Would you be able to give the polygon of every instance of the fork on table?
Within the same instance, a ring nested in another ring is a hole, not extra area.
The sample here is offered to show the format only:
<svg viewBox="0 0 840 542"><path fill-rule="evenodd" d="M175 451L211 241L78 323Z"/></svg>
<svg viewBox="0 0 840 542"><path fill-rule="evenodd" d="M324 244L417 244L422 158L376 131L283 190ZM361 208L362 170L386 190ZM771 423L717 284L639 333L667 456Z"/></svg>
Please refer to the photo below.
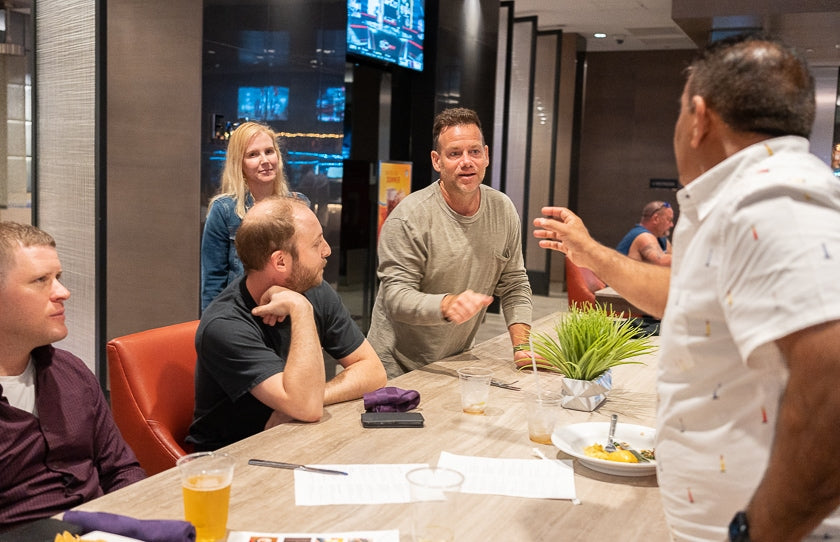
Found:
<svg viewBox="0 0 840 542"><path fill-rule="evenodd" d="M509 382L504 382L494 378L491 381L491 386L499 387L500 388L507 389L520 392L521 388L514 386L518 381Z"/></svg>

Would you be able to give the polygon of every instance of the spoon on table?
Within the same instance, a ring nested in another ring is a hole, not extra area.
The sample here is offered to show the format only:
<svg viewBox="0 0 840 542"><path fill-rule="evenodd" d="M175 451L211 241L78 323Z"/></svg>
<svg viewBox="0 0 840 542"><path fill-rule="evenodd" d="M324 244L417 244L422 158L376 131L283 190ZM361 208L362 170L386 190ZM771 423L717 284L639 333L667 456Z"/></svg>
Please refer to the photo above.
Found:
<svg viewBox="0 0 840 542"><path fill-rule="evenodd" d="M613 414L611 419L608 438L607 445L603 448L608 452L612 452L616 451L616 446L614 442L614 436L617 423L617 414Z"/></svg>

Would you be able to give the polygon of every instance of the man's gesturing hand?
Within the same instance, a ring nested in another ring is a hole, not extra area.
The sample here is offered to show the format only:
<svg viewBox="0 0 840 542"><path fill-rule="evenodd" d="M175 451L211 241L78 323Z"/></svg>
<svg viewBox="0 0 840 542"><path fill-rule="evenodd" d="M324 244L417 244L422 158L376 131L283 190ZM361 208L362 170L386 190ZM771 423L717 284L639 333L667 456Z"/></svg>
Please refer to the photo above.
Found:
<svg viewBox="0 0 840 542"><path fill-rule="evenodd" d="M457 295L446 295L441 302L441 311L443 318L457 324L461 324L469 320L479 312L482 308L490 305L493 300L492 296L477 293L471 290L467 290Z"/></svg>

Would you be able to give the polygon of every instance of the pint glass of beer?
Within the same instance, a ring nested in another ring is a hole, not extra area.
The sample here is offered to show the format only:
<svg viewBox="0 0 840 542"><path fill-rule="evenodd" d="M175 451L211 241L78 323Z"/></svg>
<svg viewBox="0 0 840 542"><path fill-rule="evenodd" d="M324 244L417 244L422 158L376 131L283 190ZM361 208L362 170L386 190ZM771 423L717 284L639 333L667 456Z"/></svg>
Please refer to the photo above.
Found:
<svg viewBox="0 0 840 542"><path fill-rule="evenodd" d="M228 513L230 492L234 467L234 458L227 453L207 452L198 452L178 458L177 467L180 471L185 514L185 519L196 527L196 542L216 542L225 538Z"/></svg>

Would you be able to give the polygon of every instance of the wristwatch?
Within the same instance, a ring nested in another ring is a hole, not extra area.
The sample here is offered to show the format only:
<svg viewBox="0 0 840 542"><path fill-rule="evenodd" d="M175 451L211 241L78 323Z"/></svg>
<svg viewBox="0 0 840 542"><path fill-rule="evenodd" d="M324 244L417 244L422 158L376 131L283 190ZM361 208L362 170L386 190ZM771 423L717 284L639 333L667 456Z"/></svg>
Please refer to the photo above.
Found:
<svg viewBox="0 0 840 542"><path fill-rule="evenodd" d="M739 511L734 516L729 526L729 542L750 542L749 527L747 517L745 511Z"/></svg>

